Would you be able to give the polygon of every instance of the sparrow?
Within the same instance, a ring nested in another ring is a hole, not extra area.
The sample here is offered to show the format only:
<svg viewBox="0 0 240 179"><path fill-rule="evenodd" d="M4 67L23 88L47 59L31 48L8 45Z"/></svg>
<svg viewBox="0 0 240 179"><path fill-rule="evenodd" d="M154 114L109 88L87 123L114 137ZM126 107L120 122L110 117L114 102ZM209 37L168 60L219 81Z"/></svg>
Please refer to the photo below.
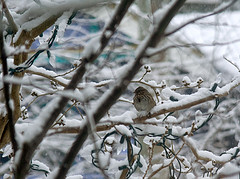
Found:
<svg viewBox="0 0 240 179"><path fill-rule="evenodd" d="M156 104L156 103L152 96L149 92L149 91L142 87L139 87L134 91L135 95L133 98L133 102L134 106L135 107L137 111L142 111L149 112Z"/></svg>

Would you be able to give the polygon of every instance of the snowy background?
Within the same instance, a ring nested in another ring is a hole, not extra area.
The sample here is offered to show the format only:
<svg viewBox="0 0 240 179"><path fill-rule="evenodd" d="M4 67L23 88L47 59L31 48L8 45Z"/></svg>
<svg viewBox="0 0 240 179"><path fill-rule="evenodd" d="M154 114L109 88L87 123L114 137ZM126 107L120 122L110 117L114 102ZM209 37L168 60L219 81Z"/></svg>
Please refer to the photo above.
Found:
<svg viewBox="0 0 240 179"><path fill-rule="evenodd" d="M91 66L87 66L87 71L74 93L60 93L71 79L75 69L80 63L79 59L83 58L85 46L94 38L98 37L106 24L112 16L114 3L78 11L70 25L66 24L71 12L66 13L55 23L59 25L59 30L53 45L49 50L51 54L41 53L32 66L28 68L22 80L8 78L11 83L22 83L21 94L21 104L22 114L15 126L19 141L32 139L22 139L38 129L38 121L43 114L43 108L53 99L57 100L59 95L67 95L74 98L70 100L36 151L32 163L28 178L46 178L45 173L50 173L60 165L64 156L74 140L78 129L86 123L86 114L98 105L97 101L112 85L126 69L125 67L135 58L135 49L142 43L143 37L149 34L155 17L149 12L145 12L136 3L131 7L128 14L104 51ZM148 56L159 50L163 51L150 58L144 58L144 65L132 81L125 92L102 119L100 125L122 122L130 123L140 115L134 108L132 104L133 92L138 86L143 86L149 90L158 104L153 110L154 112L162 109L161 104L174 105L169 98L173 96L179 100L184 99L189 95L199 92L199 98L216 83L219 95L224 90L219 88L239 80L240 56L239 52L240 38L240 10L226 10L219 14L205 18L187 26L172 35L167 37L154 49L148 49ZM164 134L166 128L172 128L174 135L180 136L187 132L191 133L193 121L199 126L206 121L209 115L214 114L213 118L203 127L196 131L192 137L185 137L185 143L195 147L201 157L212 158L209 162L202 160L198 164L186 144L179 154L179 159L186 161L181 171L189 174L182 174L182 177L193 178L200 176L204 178L223 173L224 175L231 168L232 172L240 173L239 158L232 160L222 167L212 161L228 161L230 156L223 157L224 152L233 155L239 148L240 133L239 112L239 88L237 87L227 96L220 98L220 103L217 110L213 109L216 105L214 100L184 110L176 111L164 121L166 114L148 120L149 124L137 124L133 126L142 130L138 131L139 139L145 146L139 160L143 167L132 175L132 178L141 176L145 174L149 163L149 157L147 153L147 148L152 145L151 140L159 141L163 140L157 135ZM77 156L67 176L81 175L85 178L103 178L101 171L93 165L94 161L90 154L96 147L100 147L102 140L106 135L116 130L127 136L132 136L133 131L124 125L118 125L108 130L104 130L95 134L96 145L94 146L92 136L87 140ZM106 138L106 153L99 156L102 166L106 166L109 177L119 177L118 167L126 163L126 140L121 144L122 136L115 133ZM20 11L26 15L27 9L36 9L39 5L52 7L56 1L22 1L20 6L16 1L6 1L17 24L29 25L24 20L23 16L19 16ZM180 25L190 20L210 12L182 12L174 17L166 31L167 34ZM37 37L31 47L29 58L39 49L45 47L53 32L53 26ZM10 176L9 167L13 166L10 158L11 148L8 144L2 151L0 171L1 176ZM161 162L164 157L157 154L153 158L152 168L149 172L161 167ZM176 139L173 143L169 142L172 150L177 152L182 147L182 140ZM140 135L153 133L156 135L144 137ZM175 168L179 169L178 161L174 161ZM10 45L10 39L6 38L6 45ZM139 146L132 150L138 154ZM60 129L71 129L65 133ZM171 162L171 159L166 159L163 163ZM9 66L12 62L12 57L9 57ZM142 79L146 69L150 69ZM157 127L149 123L158 123ZM9 47L10 53L15 50ZM201 80L200 86L195 85Z"/></svg>

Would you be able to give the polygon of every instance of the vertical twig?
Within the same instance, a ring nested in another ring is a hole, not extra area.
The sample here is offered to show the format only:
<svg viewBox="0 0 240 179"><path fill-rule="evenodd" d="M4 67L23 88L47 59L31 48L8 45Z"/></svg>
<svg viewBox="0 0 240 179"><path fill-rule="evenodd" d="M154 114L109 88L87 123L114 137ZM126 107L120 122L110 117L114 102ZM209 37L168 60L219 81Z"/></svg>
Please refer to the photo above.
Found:
<svg viewBox="0 0 240 179"><path fill-rule="evenodd" d="M12 145L14 153L14 155L18 148L17 143L15 139L15 133L13 115L12 110L10 104L10 98L9 85L7 82L3 82L4 92L4 94L6 106L8 118L8 127L10 134ZM0 15L0 54L2 63L3 79L7 74L8 76L7 56L4 47L3 29L2 22L2 12Z"/></svg>

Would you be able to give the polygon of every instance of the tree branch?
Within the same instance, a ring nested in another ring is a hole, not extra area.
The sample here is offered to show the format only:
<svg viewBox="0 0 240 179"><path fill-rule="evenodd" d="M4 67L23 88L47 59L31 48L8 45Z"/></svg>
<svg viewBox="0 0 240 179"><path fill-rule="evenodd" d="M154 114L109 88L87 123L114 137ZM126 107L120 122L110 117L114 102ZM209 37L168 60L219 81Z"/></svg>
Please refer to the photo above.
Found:
<svg viewBox="0 0 240 179"><path fill-rule="evenodd" d="M100 100L102 105L98 105L96 109L91 113L94 118L96 125L99 121L105 114L108 110L116 101L125 90L131 80L142 66L141 60L144 56L146 50L149 46L153 46L157 44L156 37L159 41L163 36L165 30L171 19L177 12L182 6L185 2L185 0L177 0L169 9L169 11L162 19L153 30L153 31L144 41L138 48L136 51L136 56L135 60L129 67L122 76L122 78L118 80L112 89L108 91L104 94ZM75 157L82 146L88 135L87 125L85 125L82 131L77 137L63 161L58 174L56 178L63 178L66 174L72 163ZM116 14L122 14L122 8L126 8L127 3L130 7L131 1L123 0L119 6L115 14L117 19L122 16ZM111 25L112 23L108 24Z"/></svg>
<svg viewBox="0 0 240 179"><path fill-rule="evenodd" d="M54 77L45 73L43 73L38 71L34 71L27 69L29 70L24 71L27 73L28 73L41 76L53 81L58 84L64 87L68 87L66 86L68 85L58 80Z"/></svg>
<svg viewBox="0 0 240 179"><path fill-rule="evenodd" d="M175 112L175 111L187 109L196 105L201 104L205 102L213 100L217 98L227 96L230 92L232 90L240 85L240 75L239 77L235 79L235 80L221 88L219 88L218 92L213 92L209 91L204 93L200 92L197 92L193 94L188 96L181 100L177 102L173 102L165 104L163 103L157 105L153 110L154 111L149 117L149 114L143 115L145 116L137 117L132 119L133 122L123 122L109 119L105 124L101 124L97 126L96 127L96 131L100 132L103 131L109 130L116 125L120 125L141 124L146 124L157 125L158 123L154 123L148 122L145 120L170 112ZM82 128L78 127L62 127L58 128L53 128L54 131L48 135L51 135L59 133L76 133L81 132ZM193 98L195 99L193 100L189 100ZM121 118L121 115L117 117ZM160 120L159 123L162 123Z"/></svg>
<svg viewBox="0 0 240 179"><path fill-rule="evenodd" d="M55 120L68 102L68 98L64 97L61 97L58 103L55 107L54 110L50 111L49 117L43 120L46 122L42 126L42 131L36 134L31 141L23 143L22 150L19 157L20 157L16 164L16 179L23 179L27 173L28 169L29 163L35 150L40 143L42 141L48 130L52 125ZM86 69L86 65L94 61L101 53L108 43L108 42L116 30L119 24L127 11L128 8L133 1L134 0L124 0L121 4L120 8L116 12L113 17L109 24L107 25L102 34L100 40L101 43L99 48L90 55L83 57L82 62L80 66L77 70L72 79L68 85L64 90L73 90L75 89L85 73ZM67 172L73 160L70 160L65 163L63 171L62 169L60 174L62 174L57 178L63 178L65 177L64 173L68 173ZM88 133L87 127L81 131L82 137L77 141L84 142L87 137ZM75 153L68 154L74 159ZM79 151L78 145L75 150ZM74 146L75 142L73 145Z"/></svg>
<svg viewBox="0 0 240 179"><path fill-rule="evenodd" d="M202 151L197 149L195 144L193 142L190 137L184 136L186 137L181 137L182 141L188 146L196 158L198 160L202 160L207 162L212 161L215 163L221 164L222 165L232 160L233 159L232 157L236 154L234 154L232 149L228 149L232 151L229 153L225 152L223 155L219 156L216 155L211 152L207 151ZM238 148L240 147L235 147L236 150L240 149ZM236 155L235 157L237 157ZM229 156L226 156L227 155Z"/></svg>
<svg viewBox="0 0 240 179"><path fill-rule="evenodd" d="M208 89L205 89L207 90L203 92L202 90L195 93L178 101L165 104L164 103L156 106L153 110L154 110L150 117L147 115L133 119L134 122L137 123L141 121L144 121L149 118L156 117L162 114L165 114L169 112L174 112L180 110L187 109L193 106L212 100L220 97L227 96L231 90L235 88L240 85L240 77L237 77L235 80L221 88L215 92L213 92Z"/></svg>
<svg viewBox="0 0 240 179"><path fill-rule="evenodd" d="M8 119L8 124L11 140L14 153L14 155L18 148L18 146L15 137L15 135L14 122L12 109L10 105L10 94L9 85L7 82L3 82L4 90L4 94L6 106ZM8 75L7 55L6 54L4 47L3 28L2 25L2 18L0 14L0 55L2 62L3 78L7 75Z"/></svg>
<svg viewBox="0 0 240 179"><path fill-rule="evenodd" d="M189 21L183 24L177 28L169 32L165 33L165 36L168 36L173 34L181 29L186 26L199 20L209 17L213 15L218 14L224 11L230 7L238 1L239 0L234 0L230 2L230 3L223 7L218 9L211 13L206 15L200 16Z"/></svg>
<svg viewBox="0 0 240 179"><path fill-rule="evenodd" d="M219 46L223 46L236 43L240 42L240 39L235 39L235 40L223 42L218 42L208 43L210 44L206 43L195 43L183 44L169 45L164 47L153 49L149 49L145 57L148 58L152 57L153 56L166 51L172 48L181 48L198 47L206 47Z"/></svg>
<svg viewBox="0 0 240 179"><path fill-rule="evenodd" d="M16 34L18 30L18 28L15 22L14 21L13 17L12 17L10 12L9 11L7 6L5 2L5 0L1 0L2 4L2 8L4 13L5 13L6 18L7 18L12 31L13 31L13 34Z"/></svg>

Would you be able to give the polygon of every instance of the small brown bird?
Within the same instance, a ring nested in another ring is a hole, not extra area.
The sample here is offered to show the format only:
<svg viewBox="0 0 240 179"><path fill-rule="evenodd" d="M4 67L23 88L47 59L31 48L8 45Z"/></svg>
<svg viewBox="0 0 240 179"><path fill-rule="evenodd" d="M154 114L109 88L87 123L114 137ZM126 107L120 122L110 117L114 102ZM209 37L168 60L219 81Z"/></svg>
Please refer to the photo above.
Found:
<svg viewBox="0 0 240 179"><path fill-rule="evenodd" d="M133 99L134 108L135 107L137 111L144 111L149 112L156 104L156 103L153 98L151 94L146 89L142 87L139 87L134 91L135 95Z"/></svg>

